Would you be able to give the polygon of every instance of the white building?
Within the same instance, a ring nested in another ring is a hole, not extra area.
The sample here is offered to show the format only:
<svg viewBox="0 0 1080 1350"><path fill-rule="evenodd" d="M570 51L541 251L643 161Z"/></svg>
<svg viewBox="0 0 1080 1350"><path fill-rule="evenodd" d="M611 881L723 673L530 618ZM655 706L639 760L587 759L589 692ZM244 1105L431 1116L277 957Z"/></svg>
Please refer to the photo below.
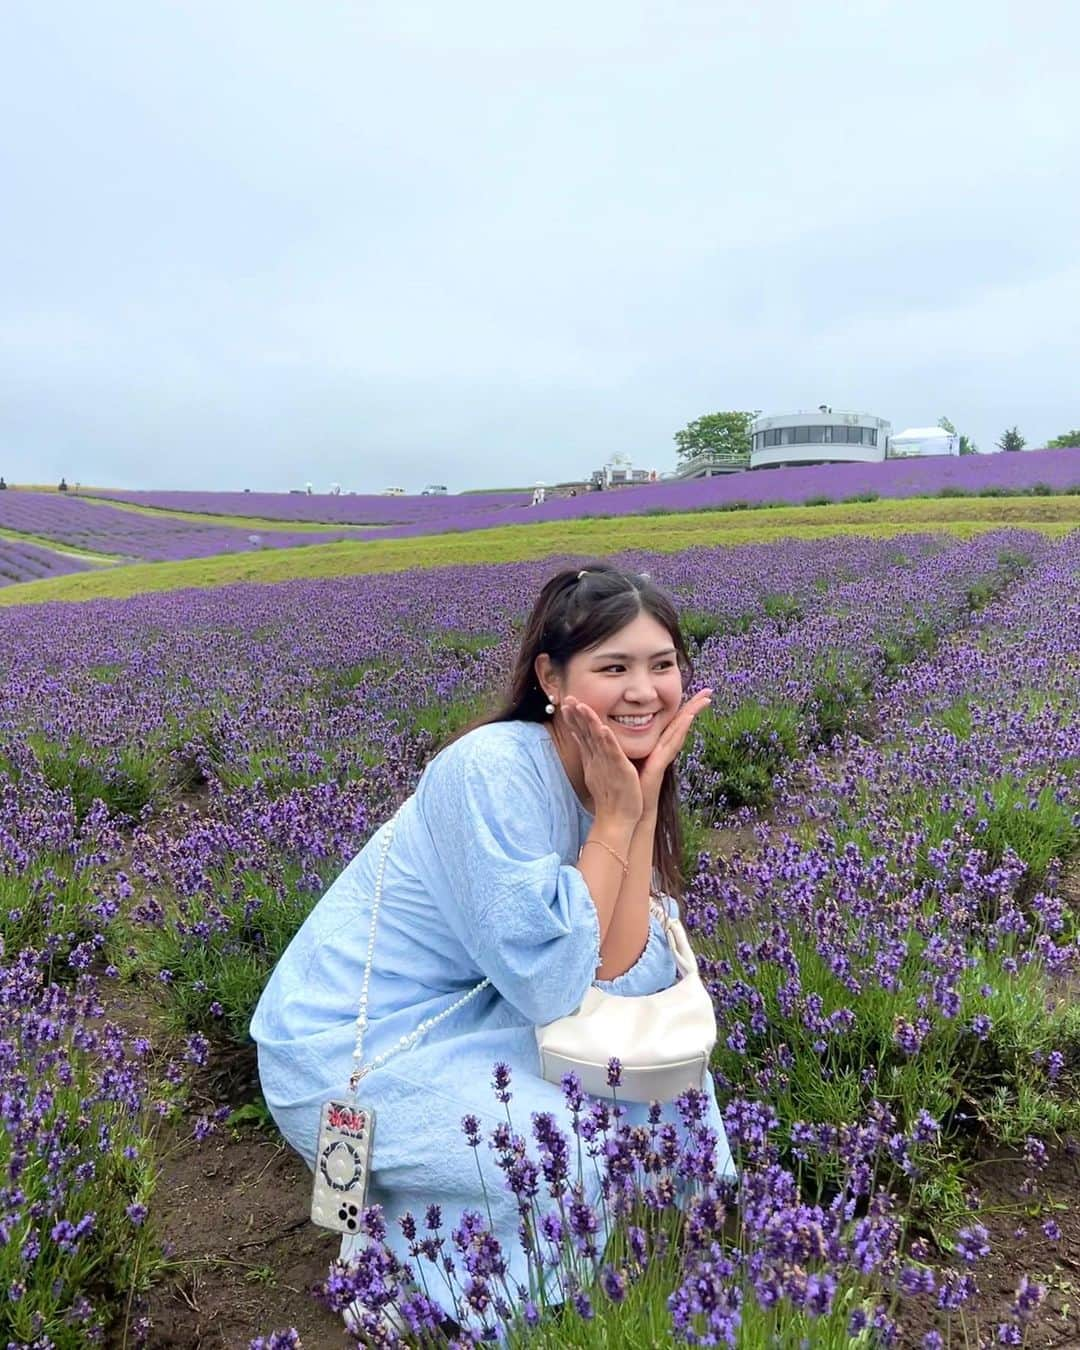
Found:
<svg viewBox="0 0 1080 1350"><path fill-rule="evenodd" d="M885 460L891 429L889 421L865 413L837 412L822 404L817 411L759 417L752 423L750 469L823 463L871 462Z"/></svg>
<svg viewBox="0 0 1080 1350"><path fill-rule="evenodd" d="M630 457L622 453L615 453L602 469L593 470L590 481L595 485L602 485L604 488L657 481L657 471L633 467Z"/></svg>
<svg viewBox="0 0 1080 1350"><path fill-rule="evenodd" d="M926 456L953 455L958 456L960 452L960 437L950 433L940 426L923 428L909 428L890 437L887 458L922 457Z"/></svg>

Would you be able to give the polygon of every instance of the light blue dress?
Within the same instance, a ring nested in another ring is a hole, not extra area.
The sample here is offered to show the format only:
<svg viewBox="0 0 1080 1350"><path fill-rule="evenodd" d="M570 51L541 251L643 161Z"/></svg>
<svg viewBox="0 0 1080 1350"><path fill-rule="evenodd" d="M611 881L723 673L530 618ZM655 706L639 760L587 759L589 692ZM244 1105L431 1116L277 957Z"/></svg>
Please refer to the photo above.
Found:
<svg viewBox="0 0 1080 1350"><path fill-rule="evenodd" d="M576 860L593 821L573 789L546 725L516 720L477 728L435 756L399 813L387 859L374 951L363 1062L369 1062L489 975L492 985L361 1082L361 1101L377 1111L369 1201L385 1207L389 1242L404 1260L409 1248L395 1220L408 1209L421 1225L427 1205L441 1205L445 1228L454 1227L463 1208L485 1211L475 1160L462 1135L461 1119L472 1112L486 1132L505 1116L490 1087L493 1063L504 1060L513 1071L511 1114L516 1131L531 1140L531 1113L547 1111L571 1128L561 1089L541 1079L534 1027L577 1010L600 962L597 913ZM252 1023L263 1093L280 1131L313 1168L319 1116L324 1100L347 1091L383 826L329 887L282 956L262 995ZM478 1153L511 1287L527 1283L527 1263L517 1235L517 1207L484 1143ZM653 918L646 949L631 970L599 986L616 994L648 995L674 983L675 965L661 925ZM718 1172L733 1171L711 1081L709 1119L719 1138ZM599 1187L591 1167L585 1177L589 1198L595 1204ZM630 1123L644 1121L647 1107L627 1104ZM345 1238L341 1254L349 1256L354 1238Z"/></svg>

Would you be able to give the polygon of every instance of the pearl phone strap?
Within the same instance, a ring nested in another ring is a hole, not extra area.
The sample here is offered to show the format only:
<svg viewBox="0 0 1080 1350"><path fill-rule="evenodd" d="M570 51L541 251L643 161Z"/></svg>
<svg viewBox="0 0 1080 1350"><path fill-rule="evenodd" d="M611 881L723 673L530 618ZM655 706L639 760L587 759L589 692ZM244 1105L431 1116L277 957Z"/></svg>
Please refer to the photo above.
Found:
<svg viewBox="0 0 1080 1350"><path fill-rule="evenodd" d="M410 1033L399 1038L397 1042L367 1065L363 1064L363 1042L368 1023L368 1001L377 921L381 902L386 863L399 813L397 811L385 828L381 844L381 850L374 892L367 953L356 1022L356 1038L352 1056L353 1070L349 1080L349 1090L355 1101L360 1081L370 1072L378 1068L394 1055L409 1049L430 1030L464 1006L491 983L490 978L486 978L440 1013L424 1021Z"/></svg>

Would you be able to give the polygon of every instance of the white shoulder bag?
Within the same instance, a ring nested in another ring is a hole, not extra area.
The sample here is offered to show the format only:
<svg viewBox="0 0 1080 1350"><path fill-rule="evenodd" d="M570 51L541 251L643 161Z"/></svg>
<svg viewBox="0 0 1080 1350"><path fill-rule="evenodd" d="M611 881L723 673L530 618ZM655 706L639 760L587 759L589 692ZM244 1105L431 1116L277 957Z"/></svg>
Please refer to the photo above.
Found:
<svg viewBox="0 0 1080 1350"><path fill-rule="evenodd" d="M645 996L618 996L591 985L578 1011L535 1029L543 1078L558 1084L565 1073L575 1072L586 1092L603 1098L611 1095L608 1079L608 1061L615 1056L621 1063L621 1084L615 1091L618 1097L632 1102L671 1101L689 1088L702 1088L717 1035L715 1016L711 1000L702 982L695 957L680 919L668 915L657 902L651 902L652 913L662 920L678 972L677 981L667 989Z"/></svg>

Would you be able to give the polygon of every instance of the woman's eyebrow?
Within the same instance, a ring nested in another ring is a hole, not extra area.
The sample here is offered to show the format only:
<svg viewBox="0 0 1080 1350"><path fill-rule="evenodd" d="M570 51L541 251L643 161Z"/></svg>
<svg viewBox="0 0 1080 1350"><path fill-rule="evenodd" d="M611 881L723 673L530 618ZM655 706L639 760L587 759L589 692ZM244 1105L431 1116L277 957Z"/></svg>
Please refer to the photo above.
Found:
<svg viewBox="0 0 1080 1350"><path fill-rule="evenodd" d="M600 660L620 660L625 661L633 659L629 654L618 652L605 652L603 653L597 653L594 658ZM675 654L676 650L673 646L664 649L655 653L648 659L655 660L662 656Z"/></svg>

